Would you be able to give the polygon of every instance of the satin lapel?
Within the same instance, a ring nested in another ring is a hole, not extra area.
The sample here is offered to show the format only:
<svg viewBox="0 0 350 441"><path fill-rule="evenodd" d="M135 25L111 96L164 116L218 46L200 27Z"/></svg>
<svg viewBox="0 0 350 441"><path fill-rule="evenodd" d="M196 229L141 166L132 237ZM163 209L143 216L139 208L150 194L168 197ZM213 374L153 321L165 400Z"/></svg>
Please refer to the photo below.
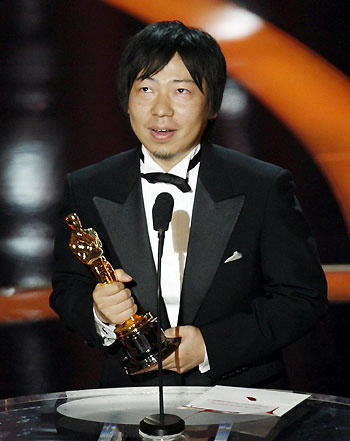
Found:
<svg viewBox="0 0 350 441"><path fill-rule="evenodd" d="M118 257L124 270L132 276L136 285L132 288L135 296L139 304L144 312L150 311L155 315L157 308L156 304L157 282L156 272L153 257L149 240L145 215L141 190L140 186L136 186L123 203L120 203L99 197L94 197L94 202Z"/></svg>
<svg viewBox="0 0 350 441"><path fill-rule="evenodd" d="M213 146L203 145L202 157L197 185L195 201L193 211L187 257L181 298L180 313L180 324L189 324L193 322L203 300L213 280L237 221L244 203L245 197L232 182L240 183L240 177L236 175L234 164L229 163L228 150Z"/></svg>
<svg viewBox="0 0 350 441"><path fill-rule="evenodd" d="M181 316L184 324L190 324L192 323L206 293L210 286L220 263L228 241L235 226L244 202L244 196L242 195L218 202L213 201L207 191L202 184L198 182L195 205L193 213L183 286L181 301Z"/></svg>

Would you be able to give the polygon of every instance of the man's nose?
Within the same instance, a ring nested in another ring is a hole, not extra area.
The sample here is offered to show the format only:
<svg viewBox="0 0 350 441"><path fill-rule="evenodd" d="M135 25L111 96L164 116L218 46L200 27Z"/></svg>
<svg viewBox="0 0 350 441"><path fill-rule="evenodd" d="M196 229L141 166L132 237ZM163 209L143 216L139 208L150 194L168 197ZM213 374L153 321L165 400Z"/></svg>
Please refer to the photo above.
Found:
<svg viewBox="0 0 350 441"><path fill-rule="evenodd" d="M152 115L160 117L169 116L169 117L173 116L174 112L173 106L171 105L171 101L167 95L163 94L159 94L156 98L153 103L152 110Z"/></svg>

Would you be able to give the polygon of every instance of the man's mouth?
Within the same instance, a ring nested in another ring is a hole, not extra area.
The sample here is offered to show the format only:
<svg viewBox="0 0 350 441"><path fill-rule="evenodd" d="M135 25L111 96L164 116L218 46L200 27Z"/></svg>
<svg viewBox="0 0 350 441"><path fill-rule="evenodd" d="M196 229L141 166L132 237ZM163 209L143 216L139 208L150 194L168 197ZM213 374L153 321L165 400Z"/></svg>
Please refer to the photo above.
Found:
<svg viewBox="0 0 350 441"><path fill-rule="evenodd" d="M175 135L176 131L175 129L163 128L150 128L150 132L153 139L160 142L165 142L169 140Z"/></svg>

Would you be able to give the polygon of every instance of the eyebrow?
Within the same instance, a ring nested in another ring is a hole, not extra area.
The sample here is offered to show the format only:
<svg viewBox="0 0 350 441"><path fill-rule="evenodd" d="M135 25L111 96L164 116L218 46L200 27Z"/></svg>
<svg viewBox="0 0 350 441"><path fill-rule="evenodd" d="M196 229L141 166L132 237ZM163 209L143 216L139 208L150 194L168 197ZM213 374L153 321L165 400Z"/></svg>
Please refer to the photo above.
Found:
<svg viewBox="0 0 350 441"><path fill-rule="evenodd" d="M183 83L181 82L190 83L194 83L194 80L192 79L174 79L173 82L179 82Z"/></svg>
<svg viewBox="0 0 350 441"><path fill-rule="evenodd" d="M174 83L194 83L196 82L192 79L174 79L170 81ZM146 80L157 81L157 80L151 77L141 78L143 77L138 77L135 79L141 81Z"/></svg>

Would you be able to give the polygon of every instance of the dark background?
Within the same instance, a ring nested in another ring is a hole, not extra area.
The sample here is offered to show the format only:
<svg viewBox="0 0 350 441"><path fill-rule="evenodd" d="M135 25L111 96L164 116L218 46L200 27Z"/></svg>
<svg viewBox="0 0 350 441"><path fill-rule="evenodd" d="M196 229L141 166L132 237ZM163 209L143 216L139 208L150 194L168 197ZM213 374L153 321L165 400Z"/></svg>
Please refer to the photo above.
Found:
<svg viewBox="0 0 350 441"><path fill-rule="evenodd" d="M127 39L145 24L97 0L13 0L0 3L1 27L1 58L0 85L1 89L0 164L0 288L7 294L13 289L26 289L49 286L52 267L52 242L55 226L55 217L59 203L65 173L100 160L137 144L127 120L118 107L116 96L116 71L120 55ZM215 142L291 169L297 185L297 193L316 238L323 264L350 264L350 247L345 225L331 188L304 147L284 125L233 78L229 78L225 95L227 104L218 119ZM66 330L57 319L0 324L0 398L21 395L96 386L102 353L84 345L80 338ZM349 333L349 304L331 304L328 316L307 336L285 350L293 389L350 396L347 337ZM345 73L349 73L349 44L344 1L329 2L310 0L248 0L238 2L300 40Z"/></svg>

